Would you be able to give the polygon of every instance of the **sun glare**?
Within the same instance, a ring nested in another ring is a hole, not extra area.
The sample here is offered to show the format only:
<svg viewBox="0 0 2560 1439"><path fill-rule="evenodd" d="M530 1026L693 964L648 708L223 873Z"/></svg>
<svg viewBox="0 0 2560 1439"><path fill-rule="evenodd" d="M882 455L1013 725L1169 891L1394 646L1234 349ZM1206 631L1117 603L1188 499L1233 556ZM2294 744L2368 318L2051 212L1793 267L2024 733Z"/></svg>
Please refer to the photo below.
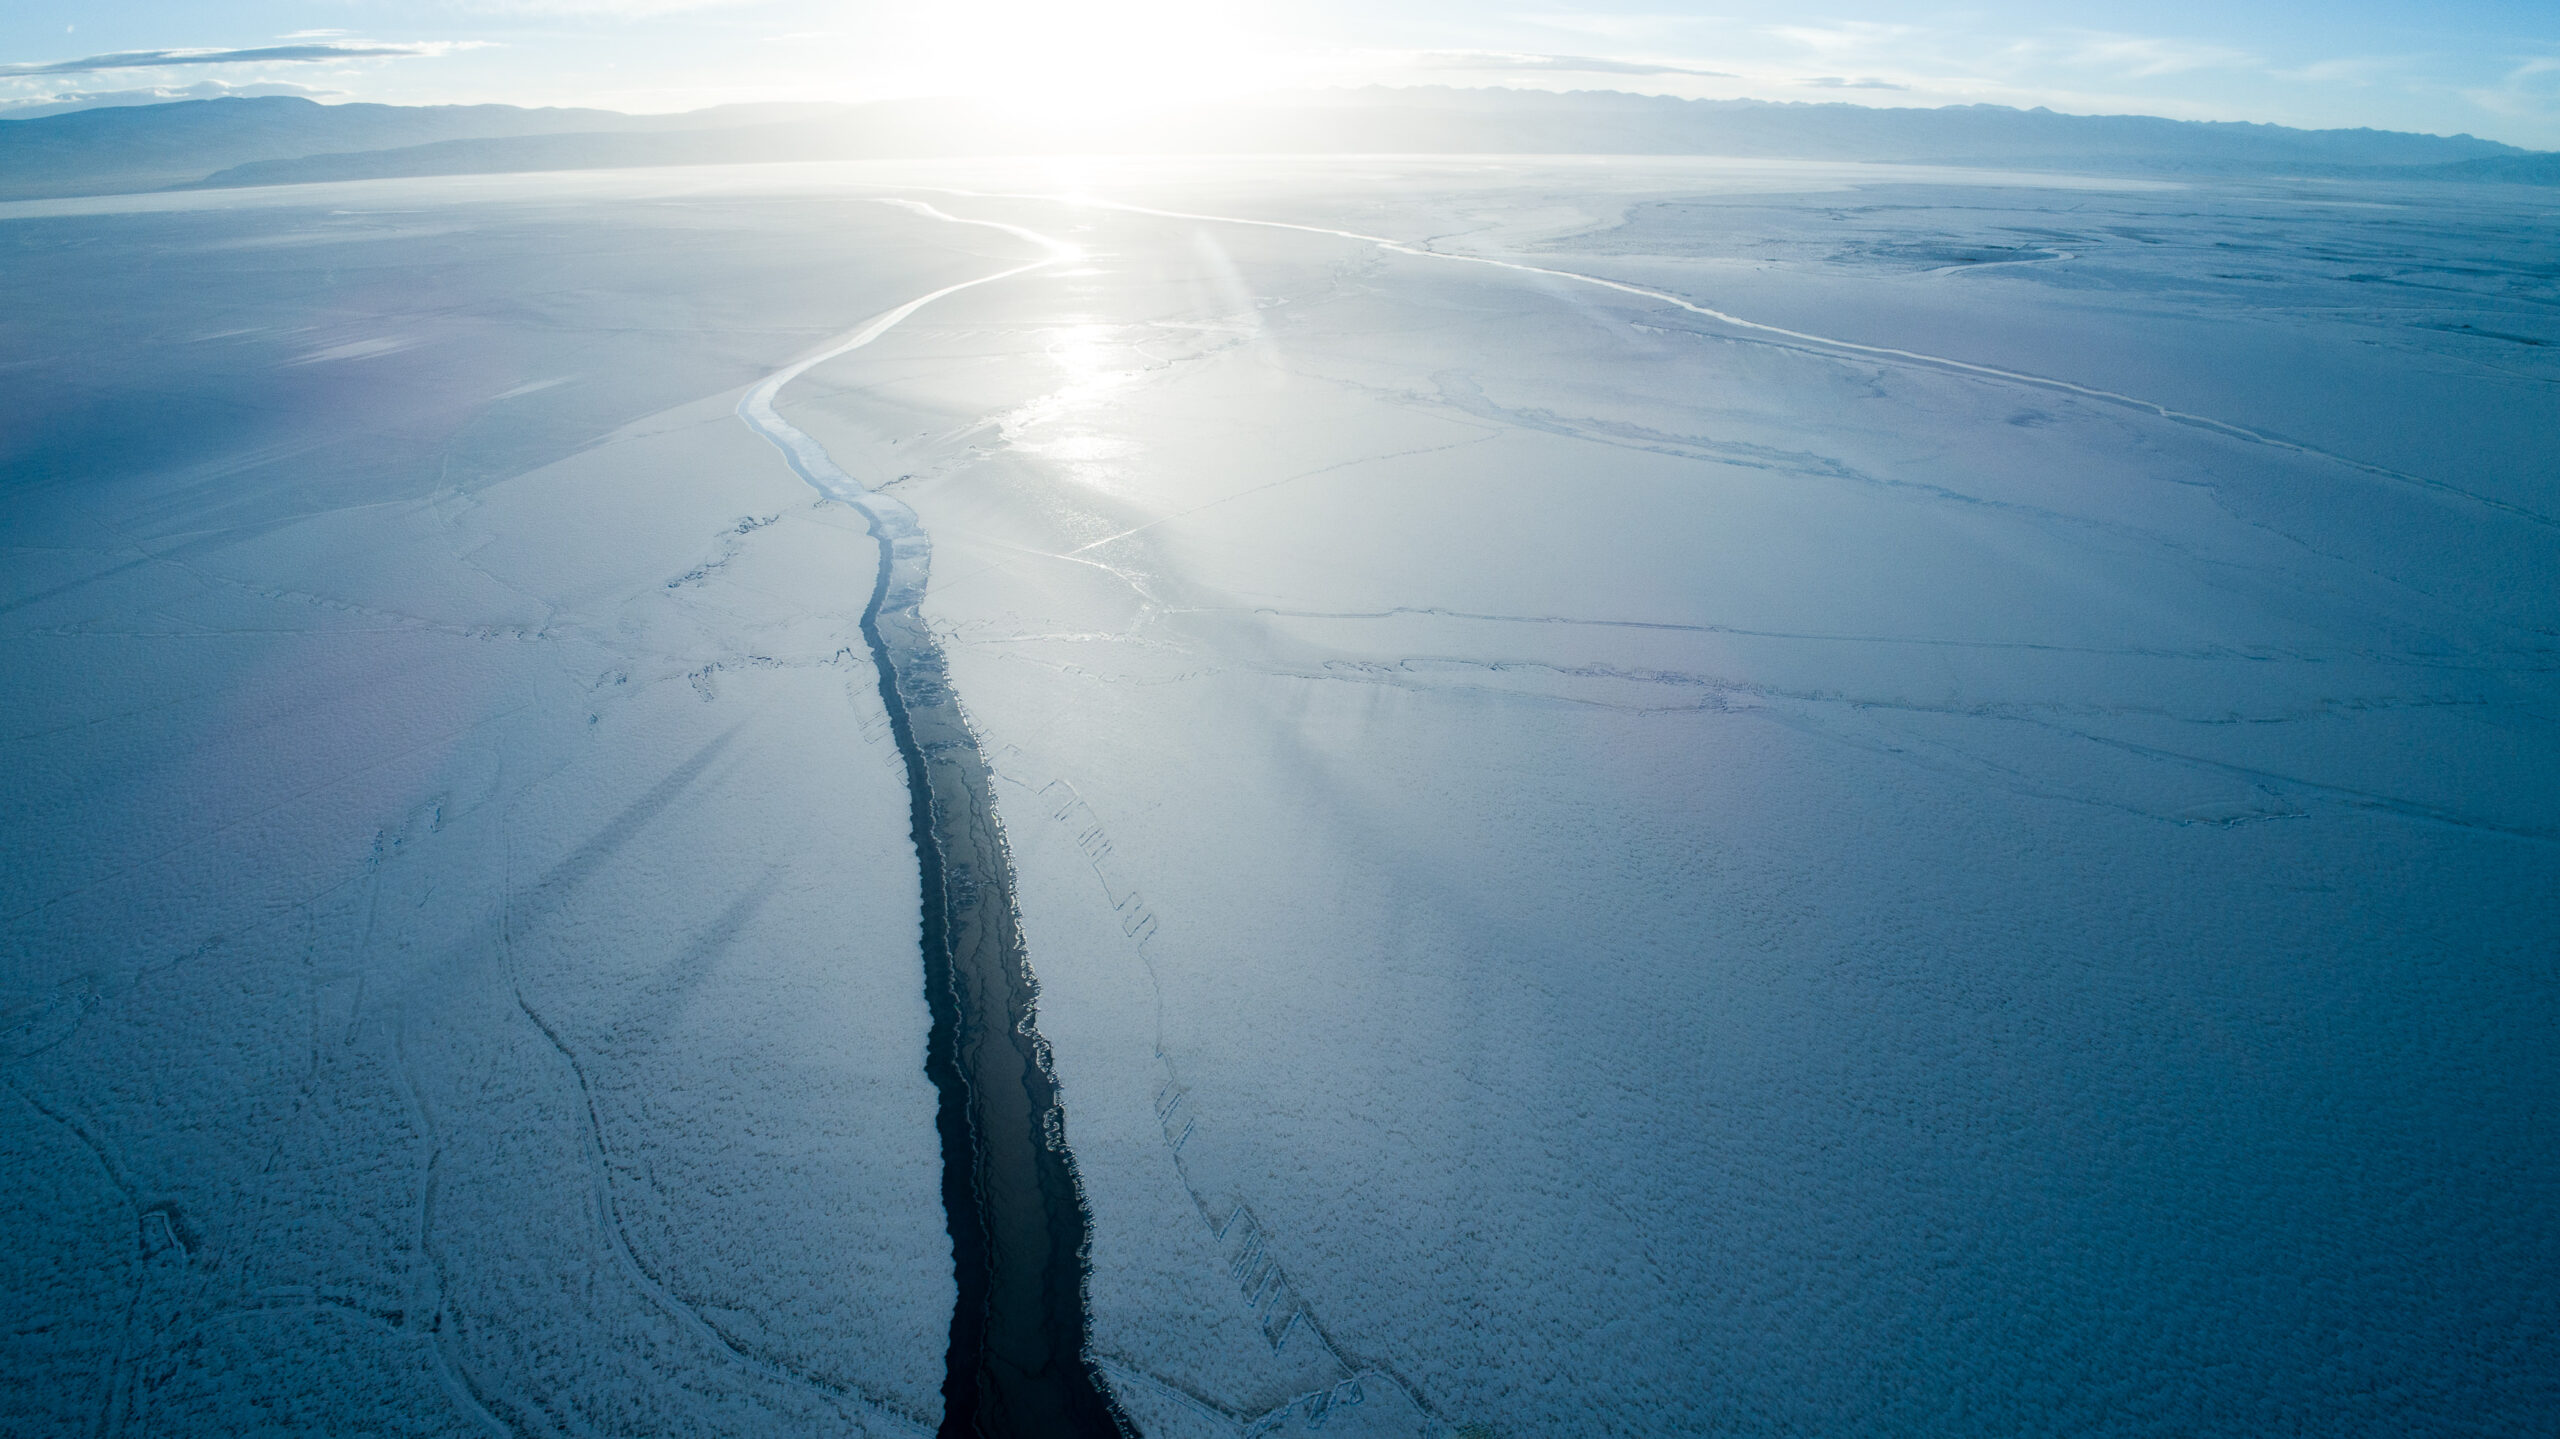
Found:
<svg viewBox="0 0 2560 1439"><path fill-rule="evenodd" d="M970 95L1003 112L1062 123L1112 118L1152 106L1267 87L1278 79L1235 7L1148 0L1114 0L1078 5L1041 4L1034 0L984 0L935 12L922 51L934 57L935 90Z"/></svg>

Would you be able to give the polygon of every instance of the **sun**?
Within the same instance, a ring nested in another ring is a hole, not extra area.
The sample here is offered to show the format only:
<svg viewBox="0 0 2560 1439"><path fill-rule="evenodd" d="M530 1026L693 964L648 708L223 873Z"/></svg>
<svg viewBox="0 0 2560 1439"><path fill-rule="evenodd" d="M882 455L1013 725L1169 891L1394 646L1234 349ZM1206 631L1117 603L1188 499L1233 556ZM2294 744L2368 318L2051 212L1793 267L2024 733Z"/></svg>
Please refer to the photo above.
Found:
<svg viewBox="0 0 2560 1439"><path fill-rule="evenodd" d="M979 0L935 9L921 40L940 92L973 96L993 109L1057 122L1107 118L1160 105L1267 88L1278 81L1267 43L1258 42L1241 7L1165 0L1108 0L1079 4L1040 3L1036 0Z"/></svg>

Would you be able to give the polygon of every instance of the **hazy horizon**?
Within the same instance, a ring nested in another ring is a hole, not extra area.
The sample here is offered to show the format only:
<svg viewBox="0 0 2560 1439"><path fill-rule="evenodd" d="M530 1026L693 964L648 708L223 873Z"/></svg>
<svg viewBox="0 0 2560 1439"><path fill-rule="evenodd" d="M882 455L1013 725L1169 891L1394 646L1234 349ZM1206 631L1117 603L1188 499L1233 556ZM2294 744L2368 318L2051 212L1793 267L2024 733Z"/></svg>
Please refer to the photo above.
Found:
<svg viewBox="0 0 2560 1439"><path fill-rule="evenodd" d="M272 0L211 10L154 2L107 7L31 4L0 20L0 118L235 94L403 104L498 103L664 113L751 102L845 102L955 95L1066 117L1159 102L1371 84L1614 91L1686 98L1848 103L1885 108L1993 104L2071 113L2472 135L2532 149L2560 149L2560 13L2516 0L2469 0L2449 5L2272 3L2161 6L2138 28L2096 4L1941 7L1849 0L1803 19L1771 24L1724 5L1554 6L1487 11L1429 0L1375 6L1173 5L1147 0L1060 7L990 0L914 13L783 0L494 0L408 9Z"/></svg>
<svg viewBox="0 0 2560 1439"><path fill-rule="evenodd" d="M1113 126L1152 115L1289 102L1319 104L1330 97L1524 94L1757 105L1793 108L1825 107L1874 111L1984 109L2022 114L2044 113L2089 120L2162 120L2178 123L2264 127L2303 133L2410 135L2449 140L2486 140L2528 153L2560 153L2556 146L2521 144L2469 131L2405 130L2375 125L2294 125L2279 121L2195 119L2139 110L2077 111L2046 105L2014 105L1985 100L1922 105L1849 98L1683 97L1595 85L1561 89L1505 84L1369 81L1266 89L1229 96L1182 97L1062 119L1068 129L1090 120ZM381 105L423 109L444 106L500 106L529 111L573 111L645 119L682 117L762 108L812 114L907 104L947 104L994 118L1013 116L1013 108L991 97L957 91L843 100L738 100L669 110L621 109L610 106L500 100L380 100L348 94L297 94L280 87L250 86L231 88L191 86L169 90L70 97L0 109L0 121L37 119L101 109L167 105L214 99L294 99L320 106Z"/></svg>

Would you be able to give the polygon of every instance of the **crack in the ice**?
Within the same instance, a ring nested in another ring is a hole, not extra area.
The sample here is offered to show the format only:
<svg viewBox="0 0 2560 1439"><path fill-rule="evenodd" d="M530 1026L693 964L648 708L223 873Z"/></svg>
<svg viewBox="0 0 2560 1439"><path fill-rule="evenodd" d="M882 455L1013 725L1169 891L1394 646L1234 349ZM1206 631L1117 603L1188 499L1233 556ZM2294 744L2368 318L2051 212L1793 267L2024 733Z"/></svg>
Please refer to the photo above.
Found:
<svg viewBox="0 0 2560 1439"><path fill-rule="evenodd" d="M2420 655L2390 655L2350 651L2327 655L2267 647L2238 648L2223 646L2190 649L2064 645L2059 643L1777 630L1704 623L1477 612L1434 606L1400 606L1364 611L1289 610L1273 606L1183 606L1164 613L1251 613L1279 618L1327 621L1382 621L1411 616L1495 623L1624 629L1811 642L2023 651L2119 658L2145 658L2208 662L2275 663L2358 663L2500 674L2560 670L2560 652L2538 650L2505 657L2493 668ZM2545 661L2541 664L2518 664L2527 658ZM1097 634L1088 638L1121 638Z"/></svg>
<svg viewBox="0 0 2560 1439"><path fill-rule="evenodd" d="M953 1246L956 1298L945 1382L944 1436L1126 1436L1131 1431L1086 1348L1090 1218L1064 1124L1051 1054L1035 1026L1037 991L1014 907L1011 858L975 734L950 687L939 640L920 615L932 545L912 510L845 475L816 440L784 419L773 408L780 389L816 365L867 345L919 309L949 294L1049 267L1075 252L1043 235L994 221L960 221L915 201L890 201L937 220L990 226L1041 245L1048 258L942 288L892 309L843 340L767 377L741 397L737 412L815 490L864 514L879 552L874 584L860 621L892 737L905 767L921 894L922 959L929 1011L926 1069L937 1090L946 1220Z"/></svg>
<svg viewBox="0 0 2560 1439"><path fill-rule="evenodd" d="M1583 284L1671 306L1723 326L1745 332L1744 338L1775 337L1781 348L1809 347L1815 353L1854 355L1937 370L1962 376L2071 394L2149 414L2168 421L2252 443L2332 462L2376 477L2454 498L2547 528L2560 528L2560 517L2429 477L2346 456L2260 429L2178 409L2140 397L2052 377L1900 348L1855 342L1745 319L1669 292L1597 275L1488 256L1431 250L1381 236L1310 224L1168 210L1086 196L1027 195L1019 197L1057 204L1102 208L1166 219L1288 230L1363 243L1393 254L1494 268Z"/></svg>

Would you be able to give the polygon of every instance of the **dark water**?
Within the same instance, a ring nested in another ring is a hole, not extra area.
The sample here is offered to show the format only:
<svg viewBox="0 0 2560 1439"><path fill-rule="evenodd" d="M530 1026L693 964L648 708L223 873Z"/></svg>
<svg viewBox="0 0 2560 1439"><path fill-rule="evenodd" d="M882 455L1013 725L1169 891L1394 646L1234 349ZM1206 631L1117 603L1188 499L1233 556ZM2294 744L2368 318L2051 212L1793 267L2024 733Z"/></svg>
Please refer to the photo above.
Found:
<svg viewBox="0 0 2560 1439"><path fill-rule="evenodd" d="M922 879L924 960L932 1021L926 1067L939 1092L946 1206L958 1277L941 1433L947 1436L1104 1436L1134 1433L1085 1355L1088 1220L1046 1044L1033 1025L1036 991L1016 913L1009 848L991 802L991 774L949 686L942 653L916 610L926 555L920 535L892 538L875 516L874 533L882 539L879 583L861 624L879 669L880 691L908 774L912 831Z"/></svg>

